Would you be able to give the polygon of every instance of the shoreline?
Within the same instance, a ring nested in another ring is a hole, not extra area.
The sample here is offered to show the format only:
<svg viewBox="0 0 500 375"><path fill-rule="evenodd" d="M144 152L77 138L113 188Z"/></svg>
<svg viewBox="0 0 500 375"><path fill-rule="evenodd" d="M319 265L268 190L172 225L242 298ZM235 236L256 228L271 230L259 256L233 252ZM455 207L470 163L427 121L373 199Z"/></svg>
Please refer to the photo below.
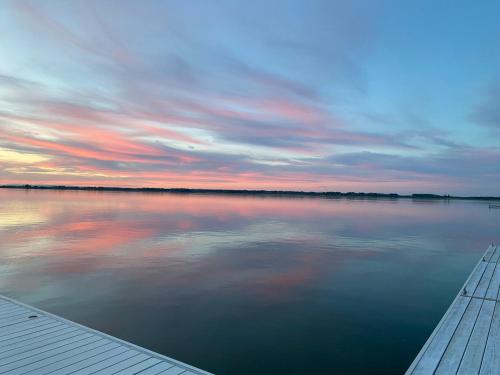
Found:
<svg viewBox="0 0 500 375"><path fill-rule="evenodd" d="M82 186L54 185L22 185L10 184L8 185L0 185L0 189L44 190L50 190L63 191L70 190L74 191L123 192L163 193L186 194L201 194L222 195L241 196L306 197L339 198L386 199L405 199L428 200L467 200L490 201L500 201L500 197L488 196L459 196L419 193L411 194L360 192L331 192L327 191L323 192L303 191L273 190L222 189L201 189L179 188L161 188L143 187L139 188L127 187Z"/></svg>

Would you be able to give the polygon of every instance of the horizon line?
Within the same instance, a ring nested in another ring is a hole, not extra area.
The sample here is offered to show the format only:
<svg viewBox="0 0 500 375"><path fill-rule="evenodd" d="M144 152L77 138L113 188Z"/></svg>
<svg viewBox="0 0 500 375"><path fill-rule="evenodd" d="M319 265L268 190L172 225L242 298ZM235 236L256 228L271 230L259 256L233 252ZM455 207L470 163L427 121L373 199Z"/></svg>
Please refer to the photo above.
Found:
<svg viewBox="0 0 500 375"><path fill-rule="evenodd" d="M436 199L447 200L452 199L475 200L500 200L500 196L463 196L447 194L421 193L402 194L396 193L363 192L317 191L284 190L232 189L194 188L173 187L169 188L163 187L130 187L108 186L57 185L39 184L2 184L0 188L8 189L63 190L111 191L146 192L184 193L189 194L201 193L214 194L243 195L284 195L307 196L347 197L374 198L387 198L396 199L401 198L406 199L410 198L417 199Z"/></svg>

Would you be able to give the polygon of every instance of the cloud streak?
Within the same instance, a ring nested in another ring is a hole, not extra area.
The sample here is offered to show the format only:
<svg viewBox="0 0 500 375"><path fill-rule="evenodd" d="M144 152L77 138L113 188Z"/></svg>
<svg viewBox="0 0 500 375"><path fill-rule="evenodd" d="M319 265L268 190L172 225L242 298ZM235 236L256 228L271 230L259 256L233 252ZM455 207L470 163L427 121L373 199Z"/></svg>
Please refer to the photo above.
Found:
<svg viewBox="0 0 500 375"><path fill-rule="evenodd" d="M406 192L424 189L437 192L490 194L496 190L479 182L486 179L493 185L500 181L496 165L500 159L498 146L464 141L463 131L456 132L441 124L443 115L426 110L423 105L413 105L408 116L408 105L389 95L373 98L381 86L370 73L377 67L377 47L384 41L383 26L376 23L370 12L387 12L386 8L371 9L365 3L336 4L321 1L310 8L284 2L277 9L284 11L279 27L269 25L271 14L262 13L262 18L250 16L269 8L266 2L235 9L231 4L200 5L207 16L200 20L187 4L150 1L141 6L127 1L118 10L100 2L76 2L56 8L49 2L9 2L1 31L6 41L0 51L6 58L0 65L0 182L5 183L53 183L103 185L314 190L369 190ZM497 128L496 89L481 96L482 100L462 121L472 130ZM305 21L304 29L297 23L300 18ZM391 76L383 76L391 84Z"/></svg>

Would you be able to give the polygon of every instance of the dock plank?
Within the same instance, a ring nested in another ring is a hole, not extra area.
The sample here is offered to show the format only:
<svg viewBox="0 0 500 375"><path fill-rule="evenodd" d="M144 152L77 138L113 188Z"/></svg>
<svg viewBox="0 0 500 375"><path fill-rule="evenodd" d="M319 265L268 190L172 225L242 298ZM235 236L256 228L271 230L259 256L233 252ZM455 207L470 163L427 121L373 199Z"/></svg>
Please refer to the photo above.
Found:
<svg viewBox="0 0 500 375"><path fill-rule="evenodd" d="M68 328L64 324L57 325L57 324L53 326L49 326L49 328L40 330L30 331L30 333L19 334L6 340L0 341L0 352L1 354L4 350L12 348L12 346L20 343L24 341L34 342L46 336L54 335Z"/></svg>
<svg viewBox="0 0 500 375"><path fill-rule="evenodd" d="M24 309L23 307L17 305L13 305L3 304L0 307L0 313L2 314L9 311L13 310L17 310Z"/></svg>
<svg viewBox="0 0 500 375"><path fill-rule="evenodd" d="M152 358L147 355L143 353L138 353L124 361L115 364L109 367L93 373L95 375L110 375L115 374L130 367L143 362L146 360Z"/></svg>
<svg viewBox="0 0 500 375"><path fill-rule="evenodd" d="M126 350L126 351L115 356L113 356L103 361L98 362L81 369L73 373L75 375L87 375L94 374L98 371L105 369L127 360L139 354L132 350Z"/></svg>
<svg viewBox="0 0 500 375"><path fill-rule="evenodd" d="M434 374L455 374L459 368L463 354L466 348L481 308L483 300L478 299L472 299L469 304L467 309L450 342ZM469 298L467 297L459 297L462 298Z"/></svg>
<svg viewBox="0 0 500 375"><path fill-rule="evenodd" d="M77 329L68 327L64 327L58 331L53 331L48 334L42 336L36 337L29 336L31 337L15 343L9 343L9 345L2 348L4 349L0 349L0 360L5 357L9 357L17 351L27 351L27 350L45 346L45 345L53 343L63 339L69 335L74 334Z"/></svg>
<svg viewBox="0 0 500 375"><path fill-rule="evenodd" d="M49 365L58 364L61 362L71 358L80 353L85 353L93 348L99 347L105 343L103 339L95 341L91 339L87 339L81 341L78 346L72 348L72 349L61 351L57 354L45 357L45 358L32 363L25 364L9 372L9 375L20 375L30 371L34 371L37 375L42 371L38 371L45 366Z"/></svg>
<svg viewBox="0 0 500 375"><path fill-rule="evenodd" d="M494 254L497 250L497 247L493 244L489 246L484 255L483 258L485 261L489 262Z"/></svg>
<svg viewBox="0 0 500 375"><path fill-rule="evenodd" d="M46 352L52 352L57 349L61 348L65 350L69 346L75 343L86 339L91 337L91 335L82 332L74 331L59 340L52 341L46 345L40 346L30 347L26 350L23 348L15 350L11 353L5 356L0 358L0 367L8 364L13 362L17 362L23 359L42 354Z"/></svg>
<svg viewBox="0 0 500 375"><path fill-rule="evenodd" d="M480 375L498 375L500 367L500 329L493 329L496 327L500 327L500 304L498 301L495 306L492 323L490 329L484 354L483 359L481 364Z"/></svg>
<svg viewBox="0 0 500 375"><path fill-rule="evenodd" d="M476 269L474 271L470 276L468 280L465 284L464 288L462 288L461 293L466 292L466 295L473 295L476 291L486 269L489 263L481 261L478 265Z"/></svg>
<svg viewBox="0 0 500 375"><path fill-rule="evenodd" d="M494 273L492 276L492 279L487 291L485 297L491 299L498 299L499 292L500 286L500 266L497 262Z"/></svg>
<svg viewBox="0 0 500 375"><path fill-rule="evenodd" d="M0 318L1 320L8 319L10 316L15 315L26 313L27 309L19 308L14 308L12 309L4 310L0 312Z"/></svg>
<svg viewBox="0 0 500 375"><path fill-rule="evenodd" d="M28 331L32 330L52 322L48 319L44 318L41 318L36 321L27 321L23 323L18 324L14 326L6 327L0 330L0 340L6 337L13 335L25 333Z"/></svg>
<svg viewBox="0 0 500 375"><path fill-rule="evenodd" d="M177 374L186 373L198 375L211 375L210 373L103 333L67 320L0 295L0 374L11 375L67 375L71 374L78 375L93 374L108 375L115 374L120 375L141 374L145 375L162 374Z"/></svg>
<svg viewBox="0 0 500 375"><path fill-rule="evenodd" d="M492 280L492 277L495 270L496 264L497 263L487 263L486 266L485 271L484 271L479 283L474 292L472 295L476 297L484 298Z"/></svg>
<svg viewBox="0 0 500 375"><path fill-rule="evenodd" d="M45 327L49 324L56 323L46 318L40 318L36 321L28 321L6 329L0 329L0 341L9 337L16 335L21 335L36 330L36 329Z"/></svg>
<svg viewBox="0 0 500 375"><path fill-rule="evenodd" d="M60 346L46 350L40 351L40 350L29 353L29 355L22 357L8 363L4 364L0 366L0 373L5 373L10 374L14 370L21 367L50 358L60 354L85 345L96 339L93 337L88 337L72 342L68 342Z"/></svg>
<svg viewBox="0 0 500 375"><path fill-rule="evenodd" d="M162 375L178 375L186 372L185 371L185 370L176 366L160 373Z"/></svg>
<svg viewBox="0 0 500 375"><path fill-rule="evenodd" d="M473 331L472 333L457 374L460 375L467 375L479 373L484 352L495 306L495 301L484 300L482 307Z"/></svg>
<svg viewBox="0 0 500 375"><path fill-rule="evenodd" d="M76 354L72 355L72 353L66 353L66 358L57 360L57 361L50 363L37 362L20 369L22 369L22 374L29 375L27 374L40 375L51 374L58 370L70 372L69 367L85 360L91 358L115 348L119 347L117 343L107 342L104 340L88 345L85 349L86 351L79 350Z"/></svg>
<svg viewBox="0 0 500 375"><path fill-rule="evenodd" d="M143 370L145 370L159 363L160 361L159 359L151 357L135 365L131 366L116 373L118 375L133 375Z"/></svg>
<svg viewBox="0 0 500 375"><path fill-rule="evenodd" d="M50 375L59 375L72 374L77 371L84 369L118 355L124 352L128 351L128 349L122 346L117 346L119 347L104 351L99 354L74 363L65 367L65 368L53 371Z"/></svg>
<svg viewBox="0 0 500 375"><path fill-rule="evenodd" d="M491 257L489 261L491 262L495 262L496 264L500 258L500 246L496 245L498 246L495 246L495 251Z"/></svg>
<svg viewBox="0 0 500 375"><path fill-rule="evenodd" d="M146 369L143 370L137 373L140 375L157 375L164 371L173 367L174 367L174 365L167 363L163 362Z"/></svg>

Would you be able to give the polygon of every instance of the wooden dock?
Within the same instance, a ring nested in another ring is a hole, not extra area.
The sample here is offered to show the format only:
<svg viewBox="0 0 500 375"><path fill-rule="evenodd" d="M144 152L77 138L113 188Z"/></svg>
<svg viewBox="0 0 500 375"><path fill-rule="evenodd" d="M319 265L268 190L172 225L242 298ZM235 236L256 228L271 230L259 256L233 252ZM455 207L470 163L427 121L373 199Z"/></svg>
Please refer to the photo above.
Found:
<svg viewBox="0 0 500 375"><path fill-rule="evenodd" d="M406 373L407 375L414 374L482 374L500 375L500 301L499 297L500 275L500 246L491 245L474 269L452 304L423 347Z"/></svg>
<svg viewBox="0 0 500 375"><path fill-rule="evenodd" d="M209 373L175 360L108 335L2 296L0 296L0 374L13 375L27 374L76 375L94 374L107 375L113 374L126 375L136 374L145 375L210 375Z"/></svg>

